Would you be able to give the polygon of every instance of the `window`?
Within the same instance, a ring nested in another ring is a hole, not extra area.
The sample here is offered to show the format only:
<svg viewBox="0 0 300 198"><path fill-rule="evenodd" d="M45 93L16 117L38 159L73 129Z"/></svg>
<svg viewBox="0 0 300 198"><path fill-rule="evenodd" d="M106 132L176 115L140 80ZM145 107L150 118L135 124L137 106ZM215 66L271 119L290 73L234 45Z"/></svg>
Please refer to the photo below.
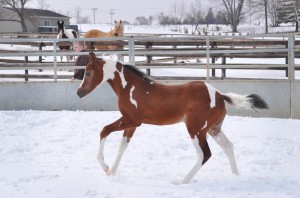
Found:
<svg viewBox="0 0 300 198"><path fill-rule="evenodd" d="M50 26L50 22L49 21L45 21L45 26Z"/></svg>

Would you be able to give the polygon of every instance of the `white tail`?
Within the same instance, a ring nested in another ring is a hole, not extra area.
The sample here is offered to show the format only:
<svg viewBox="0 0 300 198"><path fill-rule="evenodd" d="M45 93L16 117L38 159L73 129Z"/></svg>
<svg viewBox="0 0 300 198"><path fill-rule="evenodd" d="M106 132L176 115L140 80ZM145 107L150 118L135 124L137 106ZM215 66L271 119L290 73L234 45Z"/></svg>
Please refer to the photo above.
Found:
<svg viewBox="0 0 300 198"><path fill-rule="evenodd" d="M241 95L233 93L229 93L227 94L222 94L224 98L224 100L233 105L239 108L252 109L267 109L269 108L267 103L259 96L255 94L245 95Z"/></svg>

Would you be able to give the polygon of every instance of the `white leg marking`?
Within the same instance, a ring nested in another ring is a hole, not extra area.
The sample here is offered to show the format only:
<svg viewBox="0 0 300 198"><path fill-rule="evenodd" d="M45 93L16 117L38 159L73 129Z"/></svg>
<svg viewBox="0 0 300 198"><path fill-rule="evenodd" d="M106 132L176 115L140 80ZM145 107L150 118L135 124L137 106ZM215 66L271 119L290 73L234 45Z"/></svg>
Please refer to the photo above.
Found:
<svg viewBox="0 0 300 198"><path fill-rule="evenodd" d="M116 172L119 165L119 164L124 152L126 149L128 145L128 138L126 137L122 137L122 139L119 147L118 154L114 163L114 164L107 174L110 175L115 174L115 172Z"/></svg>
<svg viewBox="0 0 300 198"><path fill-rule="evenodd" d="M133 92L135 88L133 85L132 88L130 90L130 101L134 106L135 104L136 109L137 107L137 102L133 97Z"/></svg>
<svg viewBox="0 0 300 198"><path fill-rule="evenodd" d="M234 153L233 145L225 135L222 130L221 130L219 134L215 136L213 136L213 138L218 145L220 146L227 157L229 161L231 168L232 173L238 175L238 171L235 158Z"/></svg>
<svg viewBox="0 0 300 198"><path fill-rule="evenodd" d="M196 164L194 166L182 181L181 183L183 184L188 183L191 181L191 180L200 169L202 166L202 164L204 159L204 155L202 150L199 144L199 141L197 137L195 135L195 138L193 140L193 144L196 150L198 158Z"/></svg>
<svg viewBox="0 0 300 198"><path fill-rule="evenodd" d="M104 151L104 146L106 138L103 138L100 142L99 149L98 153L97 158L102 168L105 172L108 172L109 168L105 163L104 160L103 149Z"/></svg>

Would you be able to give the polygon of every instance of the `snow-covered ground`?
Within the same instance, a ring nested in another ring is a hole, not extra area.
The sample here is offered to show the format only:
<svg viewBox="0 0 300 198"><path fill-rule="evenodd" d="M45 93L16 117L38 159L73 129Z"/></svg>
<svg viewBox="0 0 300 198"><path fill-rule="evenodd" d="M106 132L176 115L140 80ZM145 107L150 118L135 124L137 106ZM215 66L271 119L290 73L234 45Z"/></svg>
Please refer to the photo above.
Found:
<svg viewBox="0 0 300 198"><path fill-rule="evenodd" d="M81 111L73 112L65 111L57 112L35 111L0 111L0 197L7 198L22 197L38 198L68 197L131 198L146 198L161 197L165 198L252 197L270 198L279 197L300 197L300 143L300 120L265 118L238 117L228 116L225 120L223 129L234 145L240 176L232 175L226 157L209 136L208 141L213 154L212 158L205 164L189 185L173 185L171 181L183 178L196 161L196 154L186 130L184 124L165 126L142 125L137 131L124 155L117 173L113 176L106 176L100 167L96 158L99 140L99 131L106 125L119 118L119 112L85 112ZM108 164L112 165L115 158L122 132L117 132L108 137L104 155Z"/></svg>

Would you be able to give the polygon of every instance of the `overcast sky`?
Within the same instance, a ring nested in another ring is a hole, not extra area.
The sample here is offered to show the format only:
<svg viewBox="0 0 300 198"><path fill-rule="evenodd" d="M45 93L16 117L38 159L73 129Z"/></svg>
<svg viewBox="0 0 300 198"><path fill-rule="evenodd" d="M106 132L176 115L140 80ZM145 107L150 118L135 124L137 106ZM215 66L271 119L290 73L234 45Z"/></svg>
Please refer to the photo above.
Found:
<svg viewBox="0 0 300 198"><path fill-rule="evenodd" d="M50 5L49 9L57 11L64 13L68 12L74 16L75 7L80 6L82 12L82 16L88 16L93 23L93 13L92 8L97 8L95 13L96 23L109 23L111 20L110 9L113 9L114 14L112 18L117 20L121 19L133 23L137 16L142 16L149 17L150 15L154 16L161 12L167 14L169 13L172 2L176 1L180 2L183 0L120 0L46 0L49 5ZM31 0L30 4L28 4L29 7L36 8L38 7L38 0ZM190 5L194 0L184 0L186 5L186 9L189 9ZM204 5L204 0L202 0Z"/></svg>

